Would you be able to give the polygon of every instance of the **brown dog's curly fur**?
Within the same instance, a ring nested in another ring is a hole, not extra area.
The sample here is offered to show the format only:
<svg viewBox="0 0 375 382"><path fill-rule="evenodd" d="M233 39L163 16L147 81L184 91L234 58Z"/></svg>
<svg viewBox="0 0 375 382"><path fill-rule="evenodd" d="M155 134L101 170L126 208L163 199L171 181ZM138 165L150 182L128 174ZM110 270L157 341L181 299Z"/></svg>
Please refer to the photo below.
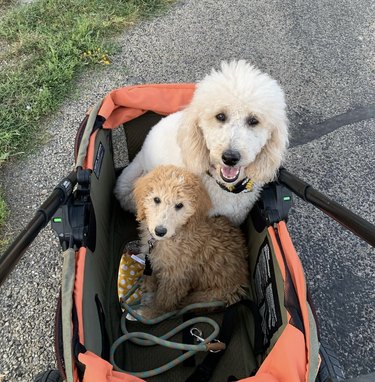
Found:
<svg viewBox="0 0 375 382"><path fill-rule="evenodd" d="M245 296L248 285L248 268L246 260L247 254L244 238L240 230L232 225L226 217L207 217L212 203L199 177L182 168L171 166L159 166L135 182L134 195L137 211L137 219L140 223L141 242L148 249L148 242L151 237L156 240L149 256L153 271L152 276L146 277L143 286L143 292L154 293L154 299L150 306L153 315L177 309L192 303L218 300L233 304ZM154 229L162 227L166 231L163 236L159 236Z"/></svg>

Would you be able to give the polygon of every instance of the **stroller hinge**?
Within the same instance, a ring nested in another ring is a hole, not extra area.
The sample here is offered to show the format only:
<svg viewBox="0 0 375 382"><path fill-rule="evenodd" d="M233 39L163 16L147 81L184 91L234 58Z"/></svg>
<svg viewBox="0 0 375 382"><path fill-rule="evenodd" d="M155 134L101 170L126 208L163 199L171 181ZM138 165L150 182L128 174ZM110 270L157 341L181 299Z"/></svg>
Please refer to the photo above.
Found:
<svg viewBox="0 0 375 382"><path fill-rule="evenodd" d="M77 171L77 187L75 191L63 206L58 209L52 218L51 223L52 229L56 232L63 250L70 248L78 248L85 245L89 230L89 226L91 206L92 205L90 195L90 180L91 170L84 170L79 168Z"/></svg>
<svg viewBox="0 0 375 382"><path fill-rule="evenodd" d="M262 196L259 203L260 207L261 214L267 226L270 226L283 220L287 221L289 209L291 208L292 202L292 193L284 186L276 182L272 182L265 186L262 191Z"/></svg>
<svg viewBox="0 0 375 382"><path fill-rule="evenodd" d="M81 196L88 196L90 192L91 174L91 170L79 168L77 170L77 193Z"/></svg>

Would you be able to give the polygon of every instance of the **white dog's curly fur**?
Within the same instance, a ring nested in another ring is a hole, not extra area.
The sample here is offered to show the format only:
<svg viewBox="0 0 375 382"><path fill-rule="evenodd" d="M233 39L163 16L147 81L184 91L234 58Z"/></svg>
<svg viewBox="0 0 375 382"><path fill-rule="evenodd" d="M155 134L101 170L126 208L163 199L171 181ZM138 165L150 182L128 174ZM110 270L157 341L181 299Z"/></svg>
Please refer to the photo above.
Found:
<svg viewBox="0 0 375 382"><path fill-rule="evenodd" d="M210 215L225 215L236 225L243 222L258 197L262 187L266 183L273 180L282 162L288 143L288 125L284 93L276 81L243 60L222 63L220 71L213 70L198 84L190 104L182 111L169 115L154 126L146 138L142 149L119 177L114 192L123 208L134 212L134 204L132 195L133 183L139 177L159 165L172 164L184 167L201 176L213 204ZM242 180L249 178L254 184L251 192L232 193L222 188L231 188Z"/></svg>

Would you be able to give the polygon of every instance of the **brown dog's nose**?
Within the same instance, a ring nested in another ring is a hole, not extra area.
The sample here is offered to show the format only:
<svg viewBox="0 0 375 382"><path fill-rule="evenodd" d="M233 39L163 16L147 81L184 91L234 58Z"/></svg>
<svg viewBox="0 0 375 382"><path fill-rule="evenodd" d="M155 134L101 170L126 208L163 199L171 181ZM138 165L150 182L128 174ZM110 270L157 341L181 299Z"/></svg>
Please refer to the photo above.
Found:
<svg viewBox="0 0 375 382"><path fill-rule="evenodd" d="M167 229L165 227L158 225L155 229L155 234L160 237L162 237L167 233Z"/></svg>
<svg viewBox="0 0 375 382"><path fill-rule="evenodd" d="M240 161L241 157L240 153L236 150L225 150L227 151L223 152L222 157L223 163L228 166L233 166L237 164Z"/></svg>

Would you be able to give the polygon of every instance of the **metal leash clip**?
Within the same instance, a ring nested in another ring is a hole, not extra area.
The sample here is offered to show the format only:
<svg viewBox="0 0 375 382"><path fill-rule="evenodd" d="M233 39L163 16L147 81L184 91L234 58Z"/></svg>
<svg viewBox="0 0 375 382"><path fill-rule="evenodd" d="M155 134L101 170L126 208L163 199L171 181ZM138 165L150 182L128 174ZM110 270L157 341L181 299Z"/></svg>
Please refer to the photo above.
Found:
<svg viewBox="0 0 375 382"><path fill-rule="evenodd" d="M155 240L156 239L151 238L148 240L149 252L150 254L152 250L154 248Z"/></svg>
<svg viewBox="0 0 375 382"><path fill-rule="evenodd" d="M194 338L195 336L196 340L202 343L206 343L206 340L202 337L203 335L202 331L199 329L195 327L194 327L190 329L190 333ZM217 340L218 339L214 339L210 342L206 344L208 345L214 343L219 343L223 345L223 348L216 350L209 350L209 352L213 353L217 353L225 349L225 344L222 344L221 341Z"/></svg>

